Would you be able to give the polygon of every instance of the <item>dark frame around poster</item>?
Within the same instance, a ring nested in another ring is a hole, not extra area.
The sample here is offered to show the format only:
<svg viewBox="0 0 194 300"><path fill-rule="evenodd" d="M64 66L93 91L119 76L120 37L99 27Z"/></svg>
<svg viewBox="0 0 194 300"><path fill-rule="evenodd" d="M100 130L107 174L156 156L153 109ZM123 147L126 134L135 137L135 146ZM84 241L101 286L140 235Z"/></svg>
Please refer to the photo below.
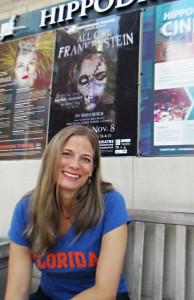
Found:
<svg viewBox="0 0 194 300"><path fill-rule="evenodd" d="M139 45L140 15L140 10L120 15L113 15L81 24L75 24L64 28L57 31L53 72L53 78L48 141L61 129L72 124L80 124L91 127L98 134L102 156L116 156L137 155L137 126L138 104L138 67Z"/></svg>

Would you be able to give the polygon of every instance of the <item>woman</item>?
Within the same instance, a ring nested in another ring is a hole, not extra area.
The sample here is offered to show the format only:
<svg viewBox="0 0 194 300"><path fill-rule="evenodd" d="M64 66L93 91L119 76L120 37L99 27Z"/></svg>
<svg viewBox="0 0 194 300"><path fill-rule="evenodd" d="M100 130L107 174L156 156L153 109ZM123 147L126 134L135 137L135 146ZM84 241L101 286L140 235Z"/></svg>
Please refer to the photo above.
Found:
<svg viewBox="0 0 194 300"><path fill-rule="evenodd" d="M37 77L38 60L38 56L35 50L35 47L33 42L31 40L31 44L28 43L26 47L25 42L21 42L19 43L20 47L20 51L17 55L15 64L14 69L16 79L18 88L31 87L33 87L35 80Z"/></svg>
<svg viewBox="0 0 194 300"><path fill-rule="evenodd" d="M46 32L46 33L35 35L30 37L24 38L6 43L1 45L0 60L0 68L1 72L5 72L7 76L11 76L12 80L16 84L16 88L27 88L25 87L41 89L45 88L50 88L50 84L52 68L53 55L55 40L55 32Z"/></svg>
<svg viewBox="0 0 194 300"><path fill-rule="evenodd" d="M72 299L79 300L128 299L126 284L121 273L125 254L127 237L127 225L131 220L127 213L124 200L118 192L114 191L111 184L102 181L100 175L100 155L98 138L93 130L79 125L75 125L64 128L56 134L47 147L43 157L42 164L37 184L34 190L26 196L17 204L13 216L9 236L11 241L8 277L8 281L5 300L27 300L29 293L33 261L41 272L41 286L36 294L30 296L31 300L49 299L58 300Z"/></svg>

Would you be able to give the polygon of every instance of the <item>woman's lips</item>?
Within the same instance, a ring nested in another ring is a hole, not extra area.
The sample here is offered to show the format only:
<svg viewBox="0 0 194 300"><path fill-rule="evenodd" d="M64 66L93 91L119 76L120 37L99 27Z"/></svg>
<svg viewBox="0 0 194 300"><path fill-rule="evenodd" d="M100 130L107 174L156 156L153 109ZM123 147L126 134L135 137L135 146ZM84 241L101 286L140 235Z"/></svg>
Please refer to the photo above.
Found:
<svg viewBox="0 0 194 300"><path fill-rule="evenodd" d="M63 174L72 178L79 178L80 176L81 175L74 174L64 171L62 171Z"/></svg>
<svg viewBox="0 0 194 300"><path fill-rule="evenodd" d="M23 79L28 79L29 77L30 76L26 75L21 78Z"/></svg>

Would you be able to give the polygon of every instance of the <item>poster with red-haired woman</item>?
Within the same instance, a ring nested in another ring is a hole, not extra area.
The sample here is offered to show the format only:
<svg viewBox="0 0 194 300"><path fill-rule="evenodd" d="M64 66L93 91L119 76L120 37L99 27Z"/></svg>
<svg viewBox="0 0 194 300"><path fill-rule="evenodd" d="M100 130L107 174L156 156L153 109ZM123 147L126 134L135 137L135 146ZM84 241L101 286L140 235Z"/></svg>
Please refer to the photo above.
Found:
<svg viewBox="0 0 194 300"><path fill-rule="evenodd" d="M49 32L32 36L4 43L0 45L0 159L40 158L45 148L47 135L48 115L50 103L50 90L55 34L54 32Z"/></svg>

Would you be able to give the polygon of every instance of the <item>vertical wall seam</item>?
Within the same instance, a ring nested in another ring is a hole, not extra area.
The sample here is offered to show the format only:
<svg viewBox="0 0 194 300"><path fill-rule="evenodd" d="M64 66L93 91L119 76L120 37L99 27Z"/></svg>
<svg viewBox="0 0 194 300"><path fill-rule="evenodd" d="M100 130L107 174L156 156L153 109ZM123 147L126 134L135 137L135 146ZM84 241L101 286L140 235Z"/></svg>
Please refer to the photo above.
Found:
<svg viewBox="0 0 194 300"><path fill-rule="evenodd" d="M134 165L135 161L135 157L133 157L132 160L132 209L136 208L134 206L135 198L134 200L135 190L134 185L135 181L134 177L135 173L134 175L135 171Z"/></svg>

